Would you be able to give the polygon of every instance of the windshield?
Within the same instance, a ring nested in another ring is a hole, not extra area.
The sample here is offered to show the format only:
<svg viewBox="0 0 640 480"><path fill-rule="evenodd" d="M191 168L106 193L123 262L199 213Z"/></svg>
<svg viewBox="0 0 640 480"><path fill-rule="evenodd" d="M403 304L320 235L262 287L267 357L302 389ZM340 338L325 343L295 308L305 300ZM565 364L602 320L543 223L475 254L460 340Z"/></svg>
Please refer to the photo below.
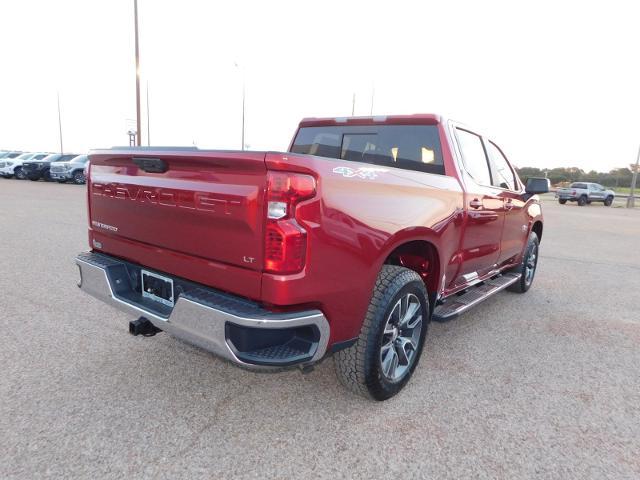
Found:
<svg viewBox="0 0 640 480"><path fill-rule="evenodd" d="M88 160L88 155L80 155L71 160L75 163L81 163L83 164L87 162Z"/></svg>
<svg viewBox="0 0 640 480"><path fill-rule="evenodd" d="M58 162L62 162L69 161L73 159L78 155L76 154L67 154L60 156L60 158L52 161Z"/></svg>
<svg viewBox="0 0 640 480"><path fill-rule="evenodd" d="M421 171L429 173L445 174L437 127L432 125L394 125L346 126L308 127L300 128L291 149L293 153L307 154L325 157Z"/></svg>
<svg viewBox="0 0 640 480"><path fill-rule="evenodd" d="M32 153L22 153L24 154L20 154L17 158L23 160L32 158L35 155Z"/></svg>

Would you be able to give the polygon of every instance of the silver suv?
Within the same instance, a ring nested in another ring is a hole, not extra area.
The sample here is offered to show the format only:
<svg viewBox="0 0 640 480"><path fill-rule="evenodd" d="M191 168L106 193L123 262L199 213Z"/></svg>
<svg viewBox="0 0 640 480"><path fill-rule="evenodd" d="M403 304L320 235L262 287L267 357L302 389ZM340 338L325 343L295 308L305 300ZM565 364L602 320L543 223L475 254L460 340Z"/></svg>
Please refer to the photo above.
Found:
<svg viewBox="0 0 640 480"><path fill-rule="evenodd" d="M568 187L561 188L557 190L556 195L560 204L564 204L568 201L577 202L580 207L594 202L603 202L605 206L611 206L615 197L615 192L607 189L601 185L595 183L585 182L574 182Z"/></svg>

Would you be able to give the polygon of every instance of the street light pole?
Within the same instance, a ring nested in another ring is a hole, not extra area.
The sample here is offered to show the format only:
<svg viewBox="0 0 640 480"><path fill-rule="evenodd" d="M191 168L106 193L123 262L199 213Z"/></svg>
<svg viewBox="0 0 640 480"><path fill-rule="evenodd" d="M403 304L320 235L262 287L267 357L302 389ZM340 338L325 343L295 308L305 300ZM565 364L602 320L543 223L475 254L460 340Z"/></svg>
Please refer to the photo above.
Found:
<svg viewBox="0 0 640 480"><path fill-rule="evenodd" d="M627 199L627 208L634 208L635 204L635 199L634 192L636 185L640 163L640 146L638 152L638 153L634 169L633 168L633 173L629 196Z"/></svg>
<svg viewBox="0 0 640 480"><path fill-rule="evenodd" d="M58 113L59 133L60 149L60 153L63 154L63 139L62 135L61 116L60 103L59 92L57 92L57 107Z"/></svg>
<svg viewBox="0 0 640 480"><path fill-rule="evenodd" d="M139 47L138 24L138 13L137 0L134 0L134 17L135 39L135 52L136 74L136 135L136 145L141 146L141 117L140 94L140 79L139 56Z"/></svg>

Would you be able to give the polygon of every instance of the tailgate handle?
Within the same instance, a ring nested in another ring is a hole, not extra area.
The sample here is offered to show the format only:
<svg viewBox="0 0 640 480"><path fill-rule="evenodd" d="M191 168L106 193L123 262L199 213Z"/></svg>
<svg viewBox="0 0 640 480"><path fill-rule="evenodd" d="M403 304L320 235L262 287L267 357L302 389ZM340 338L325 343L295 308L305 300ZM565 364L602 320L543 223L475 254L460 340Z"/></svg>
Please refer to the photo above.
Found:
<svg viewBox="0 0 640 480"><path fill-rule="evenodd" d="M146 172L153 173L163 173L167 171L167 166L166 162L161 159L157 158L149 158L135 157L131 159L139 168Z"/></svg>

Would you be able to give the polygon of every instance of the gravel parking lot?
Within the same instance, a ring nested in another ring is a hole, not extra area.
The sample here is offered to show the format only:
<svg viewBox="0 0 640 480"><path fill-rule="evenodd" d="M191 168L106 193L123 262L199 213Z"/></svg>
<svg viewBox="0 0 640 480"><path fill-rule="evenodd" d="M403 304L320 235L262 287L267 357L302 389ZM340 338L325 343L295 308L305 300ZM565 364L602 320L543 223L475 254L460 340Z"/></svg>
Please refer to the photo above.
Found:
<svg viewBox="0 0 640 480"><path fill-rule="evenodd" d="M546 218L537 281L526 295L503 293L450 324L432 324L423 359L410 384L400 395L385 403L373 403L351 395L338 384L329 360L310 373L257 374L235 368L202 351L162 334L149 339L127 335L128 317L80 293L76 286L75 254L87 248L84 187L2 179L0 193L3 215L0 232L2 337L0 343L0 478L329 478L585 478L640 479L640 212L595 205L580 207L545 200Z"/></svg>

